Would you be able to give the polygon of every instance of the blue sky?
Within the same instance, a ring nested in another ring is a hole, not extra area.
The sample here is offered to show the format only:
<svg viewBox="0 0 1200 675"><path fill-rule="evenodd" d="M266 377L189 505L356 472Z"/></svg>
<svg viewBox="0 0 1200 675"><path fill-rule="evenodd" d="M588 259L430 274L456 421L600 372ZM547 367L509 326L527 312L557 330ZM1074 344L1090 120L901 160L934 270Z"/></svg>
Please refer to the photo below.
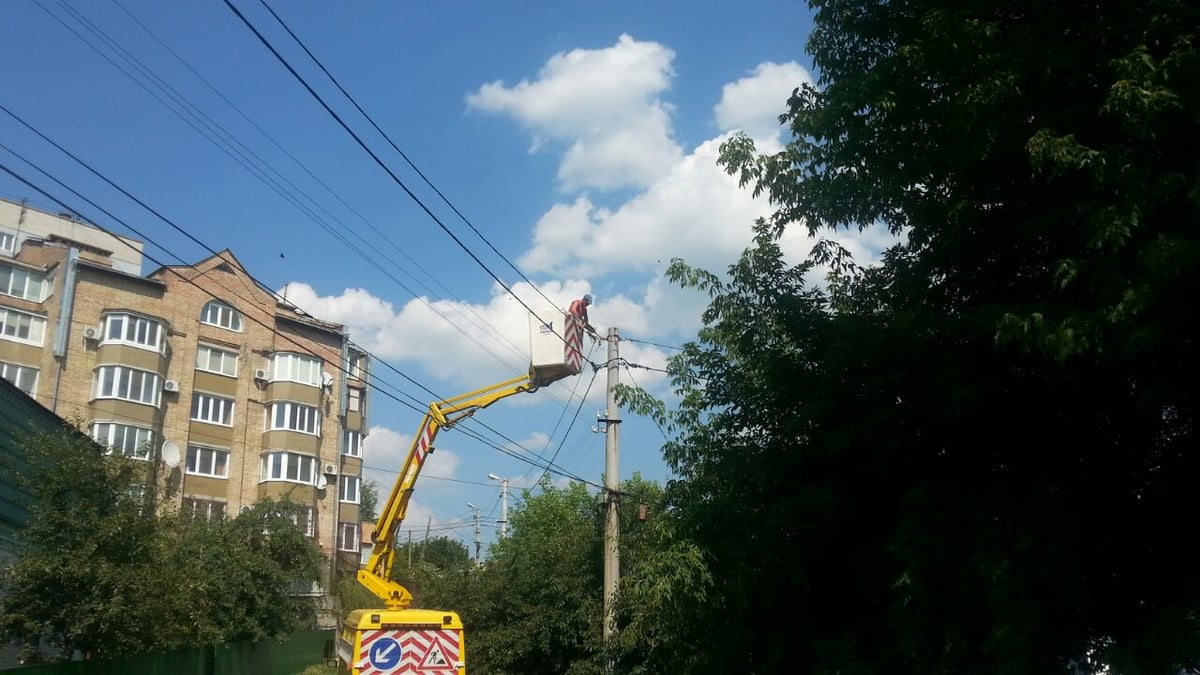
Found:
<svg viewBox="0 0 1200 675"><path fill-rule="evenodd" d="M230 248L253 275L315 316L347 324L354 340L396 370L376 363L373 374L401 402L373 392L365 463L386 494L421 417L408 403L457 395L525 372L529 316L492 274L528 305L595 293L592 323L622 331L621 356L646 368L621 369L620 379L668 396L660 371L673 347L694 336L705 298L670 286L661 275L673 257L719 272L749 243L751 223L770 209L715 166L718 144L734 129L746 130L767 150L782 142L776 120L793 88L812 77L803 45L812 24L804 3L779 1L438 3L271 1L270 8L388 137L382 136L311 60L260 0L229 0L398 179L393 179L286 69L225 3L141 0L6 0L5 68L0 68L0 103L214 250ZM471 502L482 508L484 545L495 537L501 492L488 473L509 477L513 498L542 473L520 457L551 457L567 474L602 483L604 436L590 431L604 405L605 373L589 370L532 395L509 398L481 412L469 433L445 430L417 488L405 528L474 541ZM147 253L165 264L202 260L209 252L99 180L9 116L0 113L0 160L106 228L147 239ZM620 437L620 475L670 479L659 450L664 436L651 422L626 414ZM4 174L0 195L54 211L60 207ZM886 239L870 232L842 238L864 260L876 255ZM38 173L27 160L137 229L136 234ZM798 257L808 246L798 232L785 243Z"/></svg>

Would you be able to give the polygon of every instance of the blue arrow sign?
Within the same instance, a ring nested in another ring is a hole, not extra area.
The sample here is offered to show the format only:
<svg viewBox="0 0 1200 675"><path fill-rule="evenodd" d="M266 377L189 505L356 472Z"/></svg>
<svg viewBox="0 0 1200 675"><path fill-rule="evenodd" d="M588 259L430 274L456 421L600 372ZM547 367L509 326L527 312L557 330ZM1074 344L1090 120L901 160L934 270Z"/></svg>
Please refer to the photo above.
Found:
<svg viewBox="0 0 1200 675"><path fill-rule="evenodd" d="M385 671L393 669L399 665L402 654L402 648L399 642L390 637L381 637L372 643L368 653L370 665L374 668Z"/></svg>

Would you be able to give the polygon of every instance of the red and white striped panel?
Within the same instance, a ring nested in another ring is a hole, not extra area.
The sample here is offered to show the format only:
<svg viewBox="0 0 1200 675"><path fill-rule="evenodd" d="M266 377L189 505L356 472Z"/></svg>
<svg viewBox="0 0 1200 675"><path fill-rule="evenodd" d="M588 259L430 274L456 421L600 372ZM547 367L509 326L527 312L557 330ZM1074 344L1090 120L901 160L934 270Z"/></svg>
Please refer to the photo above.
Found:
<svg viewBox="0 0 1200 675"><path fill-rule="evenodd" d="M433 436L433 425L427 422L421 430L417 445L416 460L419 465L423 463L428 453Z"/></svg>
<svg viewBox="0 0 1200 675"><path fill-rule="evenodd" d="M417 673L421 675L456 675L458 671L455 665L460 659L461 649L459 632L452 630L421 630L404 632L399 638L403 649L403 654L398 671L400 673Z"/></svg>
<svg viewBox="0 0 1200 675"><path fill-rule="evenodd" d="M456 665L461 657L460 633L453 630L415 630L409 631L378 630L363 632L356 668L359 675L458 675ZM389 670L382 670L371 666L369 654L371 643L383 635L390 636L401 645L401 658L396 667Z"/></svg>
<svg viewBox="0 0 1200 675"><path fill-rule="evenodd" d="M565 324L564 337L564 364L575 373L581 372L583 363L582 348L582 336L583 330L581 320L577 317L568 315L568 319Z"/></svg>

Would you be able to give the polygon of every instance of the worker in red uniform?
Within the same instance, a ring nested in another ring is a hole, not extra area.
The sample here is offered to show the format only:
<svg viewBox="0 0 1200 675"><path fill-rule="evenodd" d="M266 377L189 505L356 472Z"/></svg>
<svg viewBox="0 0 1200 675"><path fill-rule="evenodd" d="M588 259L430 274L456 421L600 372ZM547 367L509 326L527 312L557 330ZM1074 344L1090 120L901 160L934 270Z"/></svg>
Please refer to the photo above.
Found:
<svg viewBox="0 0 1200 675"><path fill-rule="evenodd" d="M570 305L568 311L570 315L579 319L582 323L585 330L594 337L596 334L596 329L590 324L588 314L588 307L593 303L593 297L590 293L584 295L580 298L573 301Z"/></svg>

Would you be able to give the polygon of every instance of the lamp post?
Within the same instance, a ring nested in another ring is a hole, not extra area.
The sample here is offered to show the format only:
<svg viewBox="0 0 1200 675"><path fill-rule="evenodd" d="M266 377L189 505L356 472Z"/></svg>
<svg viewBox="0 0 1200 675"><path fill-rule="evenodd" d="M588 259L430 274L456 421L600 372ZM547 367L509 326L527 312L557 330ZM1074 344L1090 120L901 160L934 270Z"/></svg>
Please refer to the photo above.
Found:
<svg viewBox="0 0 1200 675"><path fill-rule="evenodd" d="M480 509L471 502L467 502L467 506L473 510L474 514L474 531L475 537L474 541L475 545L475 561L477 566L480 562L481 532L480 521Z"/></svg>
<svg viewBox="0 0 1200 675"><path fill-rule="evenodd" d="M500 526L500 534L501 538L505 537L507 533L507 522L508 524L507 513L508 479L499 477L495 474L490 473L487 478L500 482L502 491L502 509L501 518L498 522Z"/></svg>

